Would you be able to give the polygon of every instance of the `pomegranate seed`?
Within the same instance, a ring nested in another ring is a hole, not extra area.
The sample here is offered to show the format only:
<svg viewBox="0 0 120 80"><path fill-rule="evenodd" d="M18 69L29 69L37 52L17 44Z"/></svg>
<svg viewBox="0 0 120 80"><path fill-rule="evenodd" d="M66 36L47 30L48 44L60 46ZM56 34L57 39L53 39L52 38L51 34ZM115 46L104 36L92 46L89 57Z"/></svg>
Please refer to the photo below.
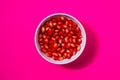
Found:
<svg viewBox="0 0 120 80"><path fill-rule="evenodd" d="M53 35L54 37L58 35L58 33L56 31Z"/></svg>
<svg viewBox="0 0 120 80"><path fill-rule="evenodd" d="M53 36L51 39L55 41L56 40Z"/></svg>
<svg viewBox="0 0 120 80"><path fill-rule="evenodd" d="M77 38L77 36L72 36L72 38Z"/></svg>
<svg viewBox="0 0 120 80"><path fill-rule="evenodd" d="M71 52L69 51L71 50L66 50L67 53Z"/></svg>
<svg viewBox="0 0 120 80"><path fill-rule="evenodd" d="M76 39L73 38L72 42L73 40L73 43L76 43Z"/></svg>
<svg viewBox="0 0 120 80"><path fill-rule="evenodd" d="M70 36L69 38L69 42L72 42L72 38Z"/></svg>
<svg viewBox="0 0 120 80"><path fill-rule="evenodd" d="M49 23L50 28L51 27L53 26L53 25L51 21Z"/></svg>
<svg viewBox="0 0 120 80"><path fill-rule="evenodd" d="M63 39L63 36L61 36L61 39Z"/></svg>
<svg viewBox="0 0 120 80"><path fill-rule="evenodd" d="M53 22L53 26L56 26L58 24L55 22Z"/></svg>
<svg viewBox="0 0 120 80"><path fill-rule="evenodd" d="M39 38L42 38L42 34L39 34Z"/></svg>
<svg viewBox="0 0 120 80"><path fill-rule="evenodd" d="M48 45L46 44L44 44L44 46L47 50L48 49Z"/></svg>
<svg viewBox="0 0 120 80"><path fill-rule="evenodd" d="M43 27L41 28L43 33L45 32L45 28Z"/></svg>
<svg viewBox="0 0 120 80"><path fill-rule="evenodd" d="M77 51L79 51L81 47L79 44L77 47Z"/></svg>
<svg viewBox="0 0 120 80"><path fill-rule="evenodd" d="M62 53L66 50L64 48L60 50L60 53Z"/></svg>
<svg viewBox="0 0 120 80"><path fill-rule="evenodd" d="M60 51L61 49L62 48L57 48L57 51Z"/></svg>
<svg viewBox="0 0 120 80"><path fill-rule="evenodd" d="M67 53L64 53L63 57L66 58L67 58Z"/></svg>
<svg viewBox="0 0 120 80"><path fill-rule="evenodd" d="M64 40L67 44L68 41L68 37L65 37Z"/></svg>
<svg viewBox="0 0 120 80"><path fill-rule="evenodd" d="M64 21L65 19L65 17L60 17L60 19Z"/></svg>
<svg viewBox="0 0 120 80"><path fill-rule="evenodd" d="M58 44L57 46L57 43L54 43L54 48L57 48Z"/></svg>
<svg viewBox="0 0 120 80"><path fill-rule="evenodd" d="M45 37L44 42L48 42L48 39L46 38Z"/></svg>
<svg viewBox="0 0 120 80"><path fill-rule="evenodd" d="M41 38L40 37L39 42L43 42L43 39Z"/></svg>
<svg viewBox="0 0 120 80"><path fill-rule="evenodd" d="M58 28L56 29L61 29L61 26L59 25L55 26Z"/></svg>
<svg viewBox="0 0 120 80"><path fill-rule="evenodd" d="M46 27L46 32L49 28L50 27Z"/></svg>
<svg viewBox="0 0 120 80"><path fill-rule="evenodd" d="M67 58L70 59L71 57L71 55L69 54L67 54Z"/></svg>
<svg viewBox="0 0 120 80"><path fill-rule="evenodd" d="M43 38L46 38L47 37L44 33L43 36Z"/></svg>
<svg viewBox="0 0 120 80"><path fill-rule="evenodd" d="M60 31L56 29L55 32L59 32Z"/></svg>
<svg viewBox="0 0 120 80"><path fill-rule="evenodd" d="M63 28L67 28L67 25L63 25Z"/></svg>
<svg viewBox="0 0 120 80"><path fill-rule="evenodd" d="M64 47L65 45L66 44L62 43L61 46Z"/></svg>
<svg viewBox="0 0 120 80"><path fill-rule="evenodd" d="M57 39L60 37L58 36L54 37Z"/></svg>
<svg viewBox="0 0 120 80"><path fill-rule="evenodd" d="M71 45L70 43L71 47L75 47L75 44L71 43Z"/></svg>
<svg viewBox="0 0 120 80"><path fill-rule="evenodd" d="M52 57L54 60L58 60L58 57L52 56Z"/></svg>
<svg viewBox="0 0 120 80"><path fill-rule="evenodd" d="M63 23L60 21L59 20L58 25L61 25Z"/></svg>
<svg viewBox="0 0 120 80"><path fill-rule="evenodd" d="M54 52L53 54L52 52L52 55L57 57L58 55L58 54Z"/></svg>
<svg viewBox="0 0 120 80"><path fill-rule="evenodd" d="M69 48L71 44L69 43L67 43L66 48Z"/></svg>
<svg viewBox="0 0 120 80"><path fill-rule="evenodd" d="M62 56L59 52L58 55L60 58Z"/></svg>
<svg viewBox="0 0 120 80"><path fill-rule="evenodd" d="M41 51L44 53L47 51L43 48L41 48Z"/></svg>
<svg viewBox="0 0 120 80"><path fill-rule="evenodd" d="M69 32L73 35L75 33L72 31Z"/></svg>
<svg viewBox="0 0 120 80"><path fill-rule="evenodd" d="M58 39L59 43L62 43L62 39Z"/></svg>
<svg viewBox="0 0 120 80"><path fill-rule="evenodd" d="M68 29L65 30L67 34L69 31Z"/></svg>
<svg viewBox="0 0 120 80"><path fill-rule="evenodd" d="M59 57L58 61L59 60L60 61L64 59L63 57Z"/></svg>
<svg viewBox="0 0 120 80"><path fill-rule="evenodd" d="M65 25L69 25L67 24L69 23L67 19L65 22Z"/></svg>
<svg viewBox="0 0 120 80"><path fill-rule="evenodd" d="M78 44L81 44L82 42L82 40L80 39L78 39Z"/></svg>
<svg viewBox="0 0 120 80"><path fill-rule="evenodd" d="M45 56L52 57L52 55L50 52L45 54L47 55Z"/></svg>

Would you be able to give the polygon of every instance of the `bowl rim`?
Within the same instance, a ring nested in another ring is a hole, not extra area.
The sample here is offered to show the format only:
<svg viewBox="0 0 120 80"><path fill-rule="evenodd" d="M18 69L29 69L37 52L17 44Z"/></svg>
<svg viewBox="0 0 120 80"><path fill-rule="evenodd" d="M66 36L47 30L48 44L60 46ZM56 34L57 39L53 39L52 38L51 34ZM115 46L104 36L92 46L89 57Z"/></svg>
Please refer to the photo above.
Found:
<svg viewBox="0 0 120 80"><path fill-rule="evenodd" d="M82 54L86 44L86 33L84 28L80 21L74 17L69 14L65 13L54 13L52 14L51 14L42 19L39 23L36 29L34 38L35 46L37 50L38 54L39 52L39 55L43 56L41 57L43 58L47 61L54 64L67 64L73 62L74 61ZM78 51L79 53L80 54L76 53L77 56L75 57L76 58L70 59L67 61L63 63L63 62L60 63L60 61L55 61L54 59L54 62L50 60L49 60L43 55L42 54L38 47L39 43L38 45L37 40L38 31L40 27L41 24L46 20L53 16L59 16L57 15L66 16L67 16L76 21L78 25L79 24L80 25L79 28L81 27L82 29L82 31L84 35L84 43L80 50L81 52ZM77 55L77 54L78 54L79 55Z"/></svg>

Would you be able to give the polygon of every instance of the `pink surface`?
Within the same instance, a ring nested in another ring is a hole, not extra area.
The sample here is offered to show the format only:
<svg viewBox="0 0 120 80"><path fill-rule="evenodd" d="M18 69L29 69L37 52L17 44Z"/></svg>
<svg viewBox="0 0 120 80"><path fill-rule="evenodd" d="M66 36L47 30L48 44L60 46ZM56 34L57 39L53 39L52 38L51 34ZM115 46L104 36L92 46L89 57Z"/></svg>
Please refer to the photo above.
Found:
<svg viewBox="0 0 120 80"><path fill-rule="evenodd" d="M120 4L119 0L64 0L42 0L44 1L36 0L1 0L0 3L0 58L0 80L75 80L110 80L120 80L120 50L119 46L120 44ZM57 12L62 12L67 13L75 17L80 21L81 21L86 31L87 35L87 44L85 49L83 53L80 58L73 63L64 66L51 64L44 60L38 53L35 47L34 42L34 36L36 28L40 21L45 17L51 14Z"/></svg>

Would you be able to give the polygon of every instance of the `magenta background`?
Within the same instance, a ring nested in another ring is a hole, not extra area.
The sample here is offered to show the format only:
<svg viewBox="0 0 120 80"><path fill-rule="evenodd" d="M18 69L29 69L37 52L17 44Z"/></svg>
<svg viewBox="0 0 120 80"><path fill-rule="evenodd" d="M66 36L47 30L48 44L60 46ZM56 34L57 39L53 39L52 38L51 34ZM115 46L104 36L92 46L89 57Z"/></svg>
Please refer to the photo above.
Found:
<svg viewBox="0 0 120 80"><path fill-rule="evenodd" d="M120 80L120 46L119 48L120 42L120 4L119 0L42 0L1 0L0 3L0 80L75 80ZM57 12L62 12L67 13L75 17L80 21L81 21L86 31L87 35L87 44L85 49L83 53L80 58L73 63L64 66L51 64L44 60L38 53L35 47L34 41L34 37L35 31L40 21L47 16L51 14Z"/></svg>

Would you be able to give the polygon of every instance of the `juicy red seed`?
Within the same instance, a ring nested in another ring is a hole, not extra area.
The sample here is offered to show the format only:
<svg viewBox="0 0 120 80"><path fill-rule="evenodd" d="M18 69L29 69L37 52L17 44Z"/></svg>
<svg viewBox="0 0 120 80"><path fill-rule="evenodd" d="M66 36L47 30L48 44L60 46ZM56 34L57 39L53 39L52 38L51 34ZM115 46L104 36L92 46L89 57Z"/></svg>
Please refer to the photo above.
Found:
<svg viewBox="0 0 120 80"><path fill-rule="evenodd" d="M43 48L41 48L42 53L43 52L45 52L47 51Z"/></svg>
<svg viewBox="0 0 120 80"><path fill-rule="evenodd" d="M77 43L80 44L82 43L82 40L80 39L79 38Z"/></svg>

